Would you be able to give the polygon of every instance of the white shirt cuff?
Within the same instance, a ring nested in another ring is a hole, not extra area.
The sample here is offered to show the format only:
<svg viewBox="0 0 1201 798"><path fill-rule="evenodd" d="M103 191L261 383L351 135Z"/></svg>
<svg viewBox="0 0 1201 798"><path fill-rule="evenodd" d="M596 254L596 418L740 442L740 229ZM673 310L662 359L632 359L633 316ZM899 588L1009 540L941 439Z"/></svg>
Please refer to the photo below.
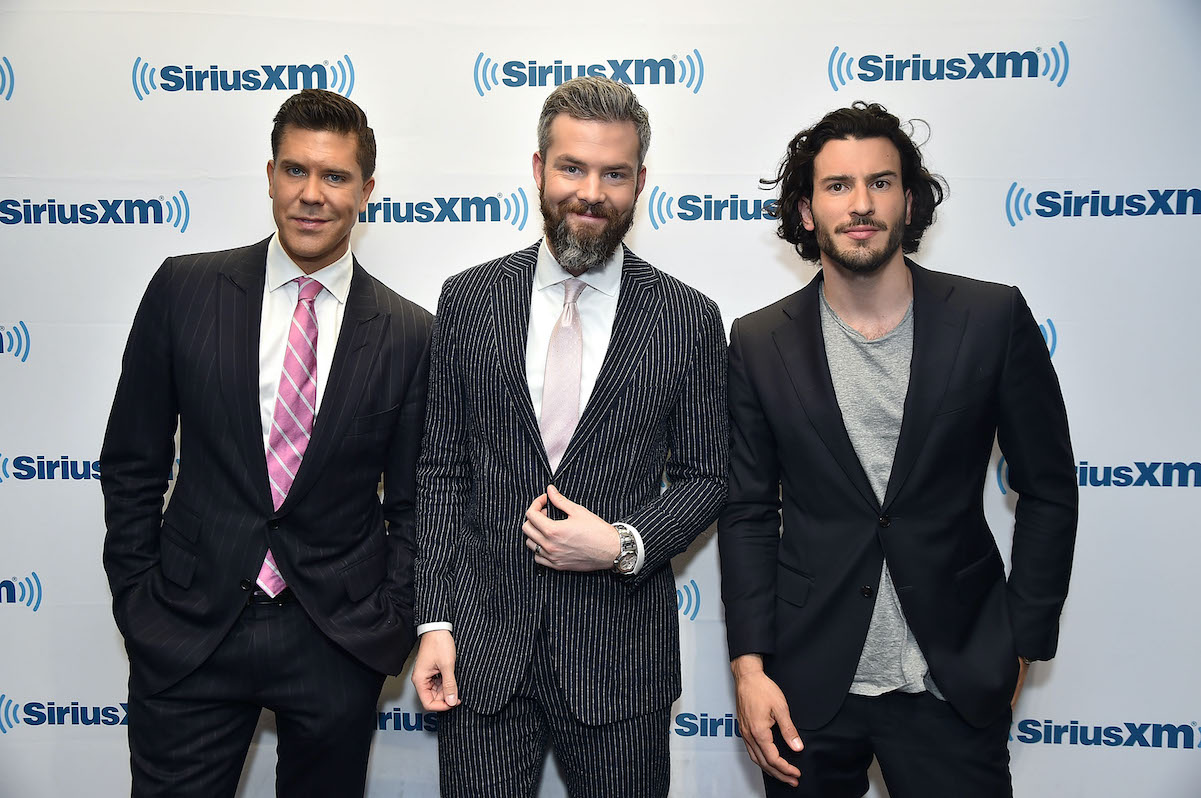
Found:
<svg viewBox="0 0 1201 798"><path fill-rule="evenodd" d="M416 632L418 637L429 631L442 630L449 631L453 631L453 624L449 622L429 622L417 626Z"/></svg>

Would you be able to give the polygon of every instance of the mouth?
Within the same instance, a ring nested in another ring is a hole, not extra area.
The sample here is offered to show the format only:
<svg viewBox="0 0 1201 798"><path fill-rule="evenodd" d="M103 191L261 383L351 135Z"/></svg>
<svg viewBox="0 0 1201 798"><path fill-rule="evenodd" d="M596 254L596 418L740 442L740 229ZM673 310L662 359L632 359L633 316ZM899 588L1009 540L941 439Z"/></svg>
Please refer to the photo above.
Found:
<svg viewBox="0 0 1201 798"><path fill-rule="evenodd" d="M330 221L324 219L309 217L293 217L292 222L302 230L310 231L314 231L319 229Z"/></svg>

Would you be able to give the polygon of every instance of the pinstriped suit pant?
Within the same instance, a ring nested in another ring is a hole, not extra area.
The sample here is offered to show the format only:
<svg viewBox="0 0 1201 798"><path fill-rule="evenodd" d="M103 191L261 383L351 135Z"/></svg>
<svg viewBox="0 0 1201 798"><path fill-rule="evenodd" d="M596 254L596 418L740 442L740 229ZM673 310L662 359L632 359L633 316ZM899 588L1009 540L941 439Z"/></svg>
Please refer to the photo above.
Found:
<svg viewBox="0 0 1201 798"><path fill-rule="evenodd" d="M131 688L128 717L134 797L233 798L262 708L274 710L278 737L276 795L321 798L362 796L377 703L384 676L363 665L320 632L297 602L286 604L248 605L224 640L204 663L178 683L155 695L139 695Z"/></svg>
<svg viewBox="0 0 1201 798"><path fill-rule="evenodd" d="M441 798L524 798L535 795L546 756L547 742L554 749L571 798L667 798L670 781L669 729L670 706L648 714L601 726L588 726L577 720L567 705L539 635L526 676L508 704L493 716L474 713L464 704L441 714L438 727Z"/></svg>

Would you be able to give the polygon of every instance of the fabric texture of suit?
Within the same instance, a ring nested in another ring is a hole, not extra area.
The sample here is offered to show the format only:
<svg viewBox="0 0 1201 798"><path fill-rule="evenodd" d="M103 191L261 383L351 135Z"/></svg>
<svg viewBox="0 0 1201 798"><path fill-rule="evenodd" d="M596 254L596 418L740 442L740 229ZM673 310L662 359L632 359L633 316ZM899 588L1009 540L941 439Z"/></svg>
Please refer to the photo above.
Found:
<svg viewBox="0 0 1201 798"><path fill-rule="evenodd" d="M726 342L717 305L693 289L651 267L627 249L612 336L595 387L556 472L551 474L525 376L525 353L532 284L539 244L451 277L443 288L432 347L426 436L418 469L417 622L452 621L461 701L478 713L493 714L509 701L525 674L538 630L571 712L586 725L611 723L668 706L680 693L680 661L675 587L670 562L714 519L726 495L728 418L725 400ZM641 533L646 561L637 575L624 578L610 571L560 572L537 565L521 531L525 510L550 485L607 521L628 523Z"/></svg>
<svg viewBox="0 0 1201 798"><path fill-rule="evenodd" d="M731 335L729 383L732 430L730 498L719 522L719 547L730 656L763 653L766 671L788 697L792 719L804 730L820 727L838 712L853 679L869 625L884 557L887 561L905 617L928 662L934 682L956 710L972 725L981 728L1007 710L1016 681L1018 656L1049 660L1056 652L1060 613L1068 589L1077 514L1076 476L1062 395L1041 334L1018 289L930 271L906 260L912 274L914 338L909 385L900 435L884 501L878 503L846 432L826 359L818 306L821 273L803 290L735 322ZM995 434L1006 458L1010 484L1018 495L1009 578L983 512L983 493Z"/></svg>
<svg viewBox="0 0 1201 798"><path fill-rule="evenodd" d="M268 240L245 248L168 259L153 277L133 323L101 456L107 534L103 558L114 599L114 614L131 660L131 689L150 694L176 683L208 657L247 606L246 579L253 583L268 546L301 607L327 637L376 672L399 673L413 642L414 472L424 414L431 315L374 279L355 261L343 321L312 438L285 503L275 512L269 488L259 409L259 334ZM179 421L180 465L170 502L163 508ZM383 504L376 493L381 473L385 475Z"/></svg>

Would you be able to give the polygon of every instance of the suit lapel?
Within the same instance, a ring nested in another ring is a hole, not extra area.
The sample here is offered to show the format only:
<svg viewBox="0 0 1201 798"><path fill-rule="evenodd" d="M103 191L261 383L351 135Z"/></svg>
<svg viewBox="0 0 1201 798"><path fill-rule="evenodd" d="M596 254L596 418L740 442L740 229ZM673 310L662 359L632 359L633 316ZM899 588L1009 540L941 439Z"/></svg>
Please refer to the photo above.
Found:
<svg viewBox="0 0 1201 798"><path fill-rule="evenodd" d="M625 248L620 291L610 341L592 393L560 463L560 471L570 463L590 435L600 426L609 407L624 388L628 385L641 360L664 307L664 302L658 276L652 267Z"/></svg>
<svg viewBox="0 0 1201 798"><path fill-rule="evenodd" d="M951 302L953 287L939 282L936 277L907 259L913 278L913 298L914 339L908 392L905 401L902 424L884 503L886 509L899 492L925 442L936 411L946 391L951 371L962 339L967 315Z"/></svg>
<svg viewBox="0 0 1201 798"><path fill-rule="evenodd" d="M791 383L812 426L854 487L874 509L879 506L869 482L847 433L834 390L826 354L820 318L818 287L822 278L821 272L784 308L789 320L773 332L773 337Z"/></svg>
<svg viewBox="0 0 1201 798"><path fill-rule="evenodd" d="M231 415L236 441L260 499L267 507L271 505L259 405L259 347L267 245L268 239L249 250L246 257L223 268L219 277L217 334L218 340L218 366L221 394L226 407L233 408Z"/></svg>
<svg viewBox="0 0 1201 798"><path fill-rule="evenodd" d="M355 258L350 287L330 371L310 440L294 482L279 512L285 512L304 496L317 479L347 428L372 371L372 361L379 355L381 338L387 326L388 316L379 310L371 279Z"/></svg>
<svg viewBox="0 0 1201 798"><path fill-rule="evenodd" d="M492 315L499 367L503 380L510 392L517 410L519 424L537 445L537 450L541 452L544 466L549 469L538 423L535 416L526 375L526 350L533 280L539 245L537 243L508 257L500 264L498 277L492 297Z"/></svg>

